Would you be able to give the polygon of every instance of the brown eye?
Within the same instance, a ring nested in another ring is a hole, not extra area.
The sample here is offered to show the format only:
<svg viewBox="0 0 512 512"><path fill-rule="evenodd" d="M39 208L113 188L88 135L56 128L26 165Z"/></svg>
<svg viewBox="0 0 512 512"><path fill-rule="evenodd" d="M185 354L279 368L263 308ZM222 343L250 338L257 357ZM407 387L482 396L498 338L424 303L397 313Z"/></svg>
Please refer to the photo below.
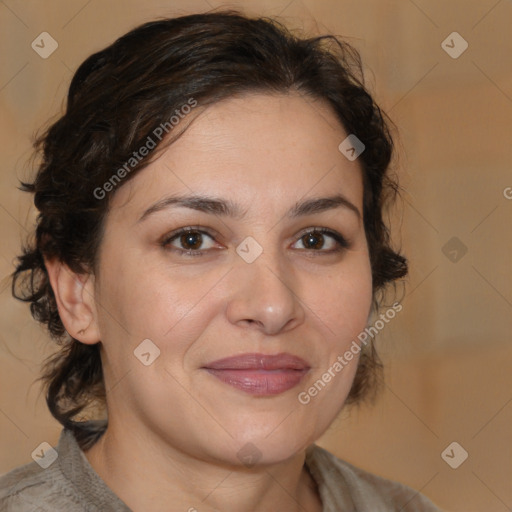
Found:
<svg viewBox="0 0 512 512"><path fill-rule="evenodd" d="M185 228L171 234L163 240L162 245L164 248L184 254L199 255L214 247L214 238L206 232L198 229Z"/></svg>
<svg viewBox="0 0 512 512"><path fill-rule="evenodd" d="M323 229L310 229L303 234L296 243L301 243L302 247L298 247L296 248L307 250L311 252L328 253L337 252L349 247L349 242L340 234L336 232L322 228Z"/></svg>
<svg viewBox="0 0 512 512"><path fill-rule="evenodd" d="M200 248L203 242L203 238L201 233L197 231L192 231L187 233L180 235L180 242L183 248L187 250L196 250Z"/></svg>
<svg viewBox="0 0 512 512"><path fill-rule="evenodd" d="M308 233L301 238L303 245L308 249L321 249L324 244L324 235L317 233Z"/></svg>

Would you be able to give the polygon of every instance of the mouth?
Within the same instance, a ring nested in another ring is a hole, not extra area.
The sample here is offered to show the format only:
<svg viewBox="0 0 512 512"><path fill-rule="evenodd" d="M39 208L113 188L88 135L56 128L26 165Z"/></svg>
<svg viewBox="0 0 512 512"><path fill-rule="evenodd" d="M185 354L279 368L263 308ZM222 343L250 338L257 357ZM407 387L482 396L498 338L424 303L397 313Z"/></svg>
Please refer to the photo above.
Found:
<svg viewBox="0 0 512 512"><path fill-rule="evenodd" d="M297 386L311 368L302 358L286 353L274 355L268 355L256 353L249 353L222 359L209 363L203 367L210 374L226 384L252 395L263 396L270 396L280 394Z"/></svg>

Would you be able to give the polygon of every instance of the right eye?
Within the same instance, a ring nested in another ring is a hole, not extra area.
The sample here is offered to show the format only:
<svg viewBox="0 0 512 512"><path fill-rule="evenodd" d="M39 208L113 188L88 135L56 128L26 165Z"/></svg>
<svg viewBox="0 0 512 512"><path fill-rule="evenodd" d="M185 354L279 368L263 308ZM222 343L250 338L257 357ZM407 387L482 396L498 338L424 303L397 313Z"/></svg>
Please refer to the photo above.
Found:
<svg viewBox="0 0 512 512"><path fill-rule="evenodd" d="M214 247L214 238L206 231L196 228L189 227L187 228L182 228L166 236L162 242L162 246L184 256L200 256Z"/></svg>

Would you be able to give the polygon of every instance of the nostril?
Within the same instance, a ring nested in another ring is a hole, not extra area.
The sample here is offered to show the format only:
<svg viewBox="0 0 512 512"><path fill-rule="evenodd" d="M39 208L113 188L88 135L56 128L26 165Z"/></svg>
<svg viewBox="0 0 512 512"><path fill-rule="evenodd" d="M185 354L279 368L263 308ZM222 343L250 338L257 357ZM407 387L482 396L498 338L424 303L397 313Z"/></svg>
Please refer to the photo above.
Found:
<svg viewBox="0 0 512 512"><path fill-rule="evenodd" d="M244 321L248 324L264 325L263 324L263 323L252 319L247 319Z"/></svg>

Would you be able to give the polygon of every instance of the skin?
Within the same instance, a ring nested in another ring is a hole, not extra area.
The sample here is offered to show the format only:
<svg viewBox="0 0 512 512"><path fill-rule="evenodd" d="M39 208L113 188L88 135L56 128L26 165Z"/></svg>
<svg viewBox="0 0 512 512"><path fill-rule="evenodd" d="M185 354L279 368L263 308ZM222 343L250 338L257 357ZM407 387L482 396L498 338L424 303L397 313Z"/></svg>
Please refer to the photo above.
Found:
<svg viewBox="0 0 512 512"><path fill-rule="evenodd" d="M322 510L318 493L304 465L305 449L322 435L340 411L349 392L357 366L357 356L305 406L298 402L298 395L319 379L365 327L371 307L371 270L362 217L363 184L360 164L346 159L337 148L347 134L327 105L294 93L287 95L251 94L222 101L201 111L183 134L161 156L116 191L107 217L95 275L73 275L62 263L46 262L63 321L69 332L83 343L101 343L109 419L107 433L85 455L106 484L135 511L187 510L253 512L273 510ZM275 396L253 396L225 384L201 368L210 361L250 352L273 354L287 352L305 359L312 368L297 387ZM244 216L239 218L170 206L140 217L152 206L173 194L203 194L237 202ZM299 201L342 194L361 214L342 206L292 219L286 213ZM166 236L183 227L200 225L213 236L203 235L202 256L179 255L180 239L165 243ZM350 246L333 253L339 244L327 234L314 239L315 248L307 247L301 237L310 228L327 228L348 238ZM160 357L146 367L133 354L143 339L150 339L160 350ZM235 249L249 235L264 249L253 263L246 263ZM247 468L236 455L248 442L256 447L261 457L255 466Z"/></svg>

